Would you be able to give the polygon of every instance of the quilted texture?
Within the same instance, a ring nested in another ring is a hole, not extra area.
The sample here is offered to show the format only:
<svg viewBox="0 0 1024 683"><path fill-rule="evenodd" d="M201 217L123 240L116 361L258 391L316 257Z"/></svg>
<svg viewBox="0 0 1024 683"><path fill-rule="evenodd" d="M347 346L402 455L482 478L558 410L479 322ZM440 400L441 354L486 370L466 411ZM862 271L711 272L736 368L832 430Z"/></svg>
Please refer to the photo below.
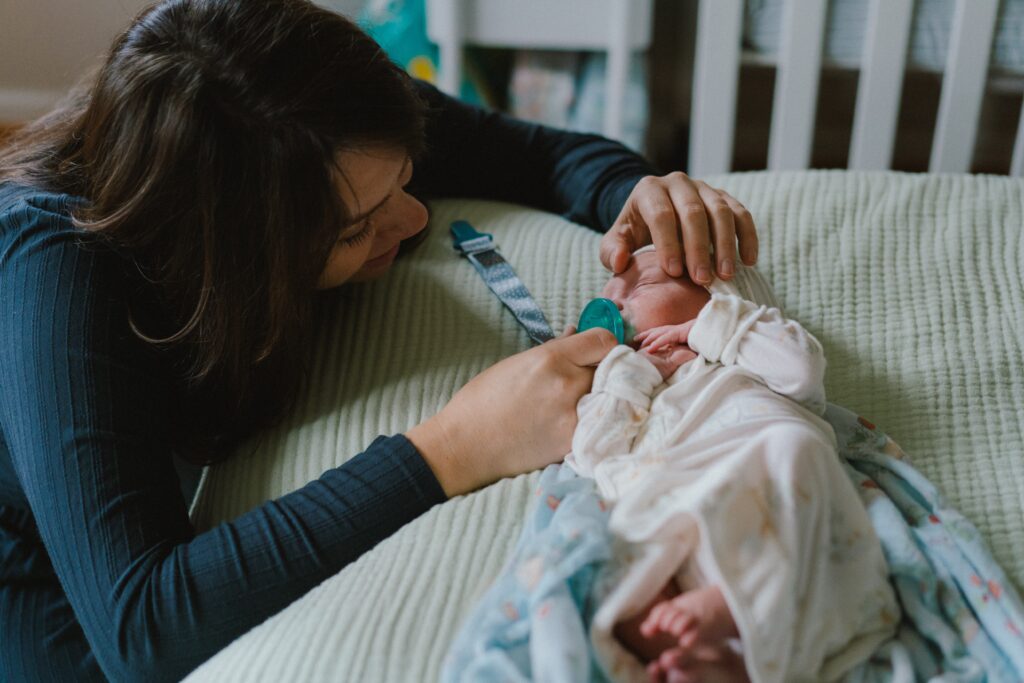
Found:
<svg viewBox="0 0 1024 683"><path fill-rule="evenodd" d="M1020 588L1024 583L1024 334L1024 291L1019 270L1024 263L1024 181L995 176L942 176L814 171L810 172L736 174L713 179L752 209L761 233L760 267L788 312L822 340L830 364L826 379L828 398L875 421L910 453L916 466L983 532L996 558ZM490 202L444 201L433 205L433 235L383 281L327 294L323 329L313 351L316 382L289 421L210 473L194 515L200 528L231 518L262 501L293 489L357 452L377 434L401 432L439 409L456 389L495 360L528 347L528 339L467 263L452 253L446 234L449 221L462 217L493 234L557 330L570 323L607 276L595 260L599 236L544 213ZM515 542L539 475L534 472L439 505L270 620L239 639L191 675L194 681L358 680L379 681L434 680L461 619L497 573Z"/></svg>

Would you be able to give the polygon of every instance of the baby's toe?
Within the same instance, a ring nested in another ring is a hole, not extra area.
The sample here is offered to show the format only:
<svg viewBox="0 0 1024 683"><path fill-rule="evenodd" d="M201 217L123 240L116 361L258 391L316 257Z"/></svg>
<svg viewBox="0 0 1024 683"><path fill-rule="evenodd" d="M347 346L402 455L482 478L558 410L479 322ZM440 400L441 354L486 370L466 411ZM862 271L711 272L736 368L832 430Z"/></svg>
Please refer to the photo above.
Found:
<svg viewBox="0 0 1024 683"><path fill-rule="evenodd" d="M679 645L683 648L690 648L696 644L699 638L700 634L699 630L697 628L693 628L679 635Z"/></svg>
<svg viewBox="0 0 1024 683"><path fill-rule="evenodd" d="M674 669L679 669L685 659L685 654L680 648L670 648L663 651L659 656L657 661L663 671L668 672Z"/></svg>
<svg viewBox="0 0 1024 683"><path fill-rule="evenodd" d="M683 612L676 615L670 622L666 630L674 636L680 638L690 630L694 624L694 619L692 615Z"/></svg>

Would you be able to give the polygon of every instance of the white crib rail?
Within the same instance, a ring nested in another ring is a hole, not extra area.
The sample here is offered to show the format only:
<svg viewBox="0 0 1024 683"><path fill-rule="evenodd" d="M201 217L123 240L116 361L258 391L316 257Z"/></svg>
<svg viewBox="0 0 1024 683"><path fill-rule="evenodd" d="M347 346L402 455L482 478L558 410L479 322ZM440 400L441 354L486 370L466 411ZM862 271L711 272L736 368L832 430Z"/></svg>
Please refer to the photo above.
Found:
<svg viewBox="0 0 1024 683"><path fill-rule="evenodd" d="M772 170L791 170L807 168L810 164L823 42L823 33L827 8L825 0L788 0L784 5L780 45L774 95L768 153L768 168Z"/></svg>
<svg viewBox="0 0 1024 683"><path fill-rule="evenodd" d="M905 63L914 0L871 0L863 56L863 63L859 79L850 149L849 168L861 170L885 169L890 167L895 139Z"/></svg>
<svg viewBox="0 0 1024 683"><path fill-rule="evenodd" d="M736 112L736 91L741 48L742 0L700 0L694 72L689 171L700 176L730 171ZM856 169L886 169L891 165L914 0L871 0L851 141L849 166ZM768 169L803 169L810 164L826 14L826 0L785 0L769 142ZM966 172L970 170L999 0L957 0L929 167L932 172ZM1022 110L1010 170L1011 175L1024 176L1024 114Z"/></svg>
<svg viewBox="0 0 1024 683"><path fill-rule="evenodd" d="M968 172L972 159L977 127L988 67L991 46L999 0L958 0L955 9L953 29L943 84L929 168L931 172Z"/></svg>
<svg viewBox="0 0 1024 683"><path fill-rule="evenodd" d="M736 109L736 97L738 82L743 0L718 0L701 2L698 9L691 128L688 167L693 174L703 176L727 171L731 165Z"/></svg>
<svg viewBox="0 0 1024 683"><path fill-rule="evenodd" d="M1024 176L1024 105L1022 105L1020 117L1018 124L1015 143L1013 151L1010 171L1010 175L1020 177Z"/></svg>

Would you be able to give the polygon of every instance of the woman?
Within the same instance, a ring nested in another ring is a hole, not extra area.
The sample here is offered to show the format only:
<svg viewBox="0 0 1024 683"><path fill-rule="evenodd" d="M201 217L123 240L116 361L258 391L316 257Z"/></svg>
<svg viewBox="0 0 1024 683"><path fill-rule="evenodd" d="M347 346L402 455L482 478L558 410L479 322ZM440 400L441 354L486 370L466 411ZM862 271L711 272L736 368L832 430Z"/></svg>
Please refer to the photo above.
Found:
<svg viewBox="0 0 1024 683"><path fill-rule="evenodd" d="M606 139L545 129L467 107L407 78L353 23L302 0L168 0L143 13L116 42L93 84L10 141L0 155L0 651L3 680L179 679L236 637L267 618L437 502L557 460L569 450L577 400L589 387L594 366L615 343L601 330L562 338L504 360L469 382L441 412L403 434L378 438L361 454L313 483L200 535L189 524L174 458L209 463L228 456L243 438L278 421L303 386L317 290L384 275L402 245L414 242L427 223L427 210L417 197L451 195L486 197L531 204L608 232L600 250L604 265L621 272L634 248L653 240L669 273L686 266L698 281L710 278L709 243L713 234L718 273L731 276L737 233L744 262L757 257L751 217L732 197L679 174L658 178L645 161Z"/></svg>

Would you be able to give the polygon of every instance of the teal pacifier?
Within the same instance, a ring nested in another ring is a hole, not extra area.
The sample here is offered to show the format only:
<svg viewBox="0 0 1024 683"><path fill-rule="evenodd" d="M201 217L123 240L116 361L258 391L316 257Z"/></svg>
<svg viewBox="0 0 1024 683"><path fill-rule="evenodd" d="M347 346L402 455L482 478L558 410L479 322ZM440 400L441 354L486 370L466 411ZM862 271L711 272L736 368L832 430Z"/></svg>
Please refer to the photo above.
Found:
<svg viewBox="0 0 1024 683"><path fill-rule="evenodd" d="M616 338L619 344L626 344L631 343L636 331L623 318L616 304L607 298L594 298L584 308L580 316L577 326L577 332L582 332L588 329L599 327L609 330Z"/></svg>

